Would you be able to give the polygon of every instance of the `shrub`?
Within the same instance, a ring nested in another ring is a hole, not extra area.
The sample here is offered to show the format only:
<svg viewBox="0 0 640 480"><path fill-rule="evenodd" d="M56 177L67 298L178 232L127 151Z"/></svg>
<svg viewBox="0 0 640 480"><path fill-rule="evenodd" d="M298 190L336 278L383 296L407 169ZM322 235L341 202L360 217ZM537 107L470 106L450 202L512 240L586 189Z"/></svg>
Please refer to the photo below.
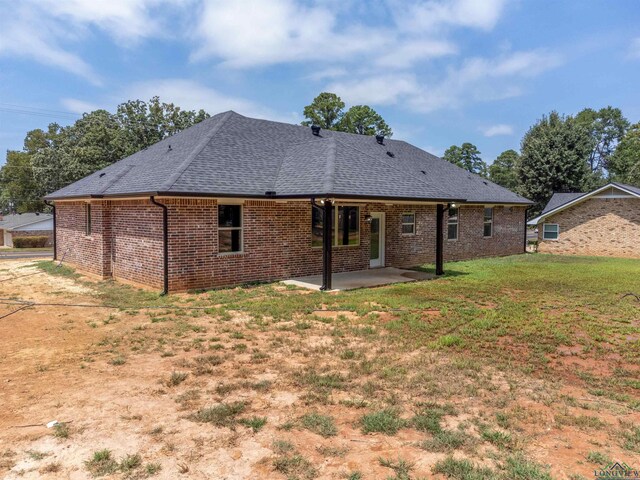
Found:
<svg viewBox="0 0 640 480"><path fill-rule="evenodd" d="M47 236L31 236L27 237L13 237L13 244L15 248L41 248L46 247L48 240L49 240Z"/></svg>

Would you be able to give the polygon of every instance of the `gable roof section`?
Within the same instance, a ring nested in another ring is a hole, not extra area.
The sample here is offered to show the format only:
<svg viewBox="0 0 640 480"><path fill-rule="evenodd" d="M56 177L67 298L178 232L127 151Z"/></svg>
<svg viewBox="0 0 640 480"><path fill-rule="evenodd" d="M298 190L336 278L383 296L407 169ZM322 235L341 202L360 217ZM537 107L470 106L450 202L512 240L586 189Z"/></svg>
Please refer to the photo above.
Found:
<svg viewBox="0 0 640 480"><path fill-rule="evenodd" d="M319 136L314 136L308 127L245 117L230 111L216 115L84 178L47 196L51 200L71 198L140 196L144 195L270 197L266 192L275 192L274 198L319 197L370 198L453 201L500 204L531 204L528 200L403 141L385 139L384 145L379 145L374 137L322 130Z"/></svg>
<svg viewBox="0 0 640 480"><path fill-rule="evenodd" d="M8 230L12 230L16 228L52 219L54 217L50 214L42 213L25 213L21 214L4 215L0 221L0 229Z"/></svg>
<svg viewBox="0 0 640 480"><path fill-rule="evenodd" d="M605 191L610 188L614 188L619 190L632 196L640 198L640 188L615 182L610 183L590 192L584 193L554 193L548 203L539 216L527 222L528 225L537 225L548 217L585 200Z"/></svg>

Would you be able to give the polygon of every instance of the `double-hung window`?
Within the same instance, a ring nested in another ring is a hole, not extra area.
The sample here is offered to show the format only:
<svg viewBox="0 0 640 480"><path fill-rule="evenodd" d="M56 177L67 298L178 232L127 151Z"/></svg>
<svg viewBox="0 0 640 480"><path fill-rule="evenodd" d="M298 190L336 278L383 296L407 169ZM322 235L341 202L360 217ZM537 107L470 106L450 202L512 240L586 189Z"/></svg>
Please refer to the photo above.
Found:
<svg viewBox="0 0 640 480"><path fill-rule="evenodd" d="M415 225L416 221L415 220L415 213L402 213L402 234L411 235L416 233Z"/></svg>
<svg viewBox="0 0 640 480"><path fill-rule="evenodd" d="M354 246L359 245L359 207L355 206L334 206L332 214L332 231L331 233L333 246ZM323 216L322 211L312 206L312 247L318 247L322 246L323 240Z"/></svg>
<svg viewBox="0 0 640 480"><path fill-rule="evenodd" d="M448 211L447 230L447 240L458 240L459 218L459 208L450 207Z"/></svg>
<svg viewBox="0 0 640 480"><path fill-rule="evenodd" d="M484 207L484 222L483 233L484 237L491 237L493 234L493 208L489 207Z"/></svg>
<svg viewBox="0 0 640 480"><path fill-rule="evenodd" d="M219 253L235 253L243 251L243 234L242 205L218 205L218 249Z"/></svg>
<svg viewBox="0 0 640 480"><path fill-rule="evenodd" d="M91 204L87 203L86 205L85 203L85 234L86 236L90 236L92 232L92 225L91 208Z"/></svg>
<svg viewBox="0 0 640 480"><path fill-rule="evenodd" d="M545 223L544 225L543 223L543 240L558 240L559 234L559 225L557 224L549 224Z"/></svg>

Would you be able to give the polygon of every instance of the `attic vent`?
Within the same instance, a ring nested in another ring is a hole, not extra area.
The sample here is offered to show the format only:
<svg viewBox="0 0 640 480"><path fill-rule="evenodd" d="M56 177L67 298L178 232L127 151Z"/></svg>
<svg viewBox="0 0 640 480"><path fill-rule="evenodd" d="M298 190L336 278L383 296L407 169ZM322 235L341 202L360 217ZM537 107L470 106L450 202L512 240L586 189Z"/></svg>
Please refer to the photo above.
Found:
<svg viewBox="0 0 640 480"><path fill-rule="evenodd" d="M484 184L487 185L488 185L488 182L487 181L483 181Z"/></svg>
<svg viewBox="0 0 640 480"><path fill-rule="evenodd" d="M377 134L375 137L378 144L383 145L384 145L384 135Z"/></svg>
<svg viewBox="0 0 640 480"><path fill-rule="evenodd" d="M99 177L101 178L102 177L106 175L106 173L100 173Z"/></svg>
<svg viewBox="0 0 640 480"><path fill-rule="evenodd" d="M426 171L422 170L421 169L421 173L425 175L426 175Z"/></svg>
<svg viewBox="0 0 640 480"><path fill-rule="evenodd" d="M172 148L170 144L169 143L167 151L172 151Z"/></svg>
<svg viewBox="0 0 640 480"><path fill-rule="evenodd" d="M321 135L320 134L321 127L316 125L312 125L311 128L313 135L317 136Z"/></svg>
<svg viewBox="0 0 640 480"><path fill-rule="evenodd" d="M393 152L389 151L386 152L386 153L389 157L394 158L395 156L395 154Z"/></svg>

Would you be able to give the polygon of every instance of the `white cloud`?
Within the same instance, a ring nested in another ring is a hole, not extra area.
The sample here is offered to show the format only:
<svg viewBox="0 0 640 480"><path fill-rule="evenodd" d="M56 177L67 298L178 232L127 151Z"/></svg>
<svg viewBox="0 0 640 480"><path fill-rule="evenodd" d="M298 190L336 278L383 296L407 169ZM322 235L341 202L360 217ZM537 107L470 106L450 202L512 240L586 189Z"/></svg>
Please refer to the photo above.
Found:
<svg viewBox="0 0 640 480"><path fill-rule="evenodd" d="M60 100L61 105L67 110L73 113L82 114L91 112L104 107L99 106L98 104L81 100L72 98L64 98Z"/></svg>
<svg viewBox="0 0 640 480"><path fill-rule="evenodd" d="M503 124L497 124L491 126L480 129L485 137L489 137L509 135L513 135L513 128L511 125Z"/></svg>
<svg viewBox="0 0 640 480"><path fill-rule="evenodd" d="M366 76L363 78L356 78L343 82L335 82L327 86L325 90L337 93L346 102L350 104L369 104L380 105L393 104L397 103L400 97L416 93L420 89L413 75L396 74L394 75Z"/></svg>
<svg viewBox="0 0 640 480"><path fill-rule="evenodd" d="M640 37L635 37L631 42L628 50L628 54L629 58L636 59L640 59Z"/></svg>
<svg viewBox="0 0 640 480"><path fill-rule="evenodd" d="M193 110L203 109L212 115L229 110L233 110L243 115L260 118L267 118L273 120L291 121L290 116L285 116L286 120L271 110L245 99L228 95L194 81L186 79L173 78L152 80L136 83L127 88L120 96L119 101L125 101L131 99L141 99L146 100L158 95L163 102L172 103L184 109Z"/></svg>
<svg viewBox="0 0 640 480"><path fill-rule="evenodd" d="M400 68L409 67L421 60L425 60L455 54L458 50L454 44L448 41L440 40L418 39L399 42L397 46L388 50L374 61L378 66Z"/></svg>
<svg viewBox="0 0 640 480"><path fill-rule="evenodd" d="M414 31L426 31L437 30L447 27L465 27L489 30L495 26L502 14L506 4L506 0L442 0L414 1L408 4L403 0L395 0L392 11L397 12L398 23L402 24L404 28Z"/></svg>

